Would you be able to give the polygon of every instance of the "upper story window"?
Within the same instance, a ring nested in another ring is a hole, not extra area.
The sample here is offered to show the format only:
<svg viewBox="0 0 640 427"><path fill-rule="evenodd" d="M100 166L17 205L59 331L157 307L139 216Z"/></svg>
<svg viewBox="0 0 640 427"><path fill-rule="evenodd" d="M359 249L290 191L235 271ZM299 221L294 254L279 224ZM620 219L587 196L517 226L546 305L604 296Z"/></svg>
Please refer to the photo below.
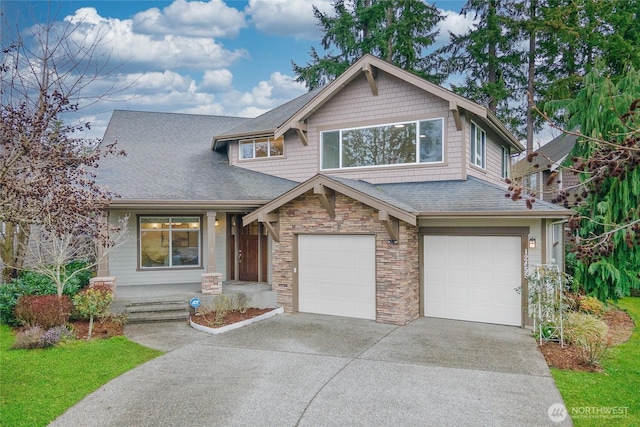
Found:
<svg viewBox="0 0 640 427"><path fill-rule="evenodd" d="M533 197L539 197L540 193L540 186L541 180L540 182L538 171L530 174L523 177L523 185L527 194Z"/></svg>
<svg viewBox="0 0 640 427"><path fill-rule="evenodd" d="M508 178L510 173L510 154L509 149L503 146L502 149L502 163L501 174L502 178Z"/></svg>
<svg viewBox="0 0 640 427"><path fill-rule="evenodd" d="M486 166L486 132L481 128L473 122L471 122L471 163L475 165L484 169Z"/></svg>
<svg viewBox="0 0 640 427"><path fill-rule="evenodd" d="M346 129L323 132L321 138L321 169L332 169L387 165L443 162L444 147L443 138L444 118L406 122L377 126Z"/></svg>
<svg viewBox="0 0 640 427"><path fill-rule="evenodd" d="M139 216L139 228L140 268L167 268L196 267L201 265L200 241L201 237L200 217L163 217Z"/></svg>
<svg viewBox="0 0 640 427"><path fill-rule="evenodd" d="M246 159L263 158L283 156L284 148L284 137L280 137L276 139L272 138L268 138L259 138L240 141L240 148L239 153L240 159Z"/></svg>

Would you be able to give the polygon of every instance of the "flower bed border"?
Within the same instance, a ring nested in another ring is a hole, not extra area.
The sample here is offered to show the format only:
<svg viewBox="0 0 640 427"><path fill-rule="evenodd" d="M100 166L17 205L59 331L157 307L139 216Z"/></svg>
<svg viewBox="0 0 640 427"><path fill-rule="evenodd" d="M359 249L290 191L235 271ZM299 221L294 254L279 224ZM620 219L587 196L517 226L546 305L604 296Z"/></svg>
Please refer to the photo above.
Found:
<svg viewBox="0 0 640 427"><path fill-rule="evenodd" d="M234 323L218 328L213 328L198 324L194 322L189 317L189 323L194 329L212 334L220 334L231 330L236 329L249 324L269 318L284 312L284 307L278 307L268 312L258 316L238 322Z"/></svg>

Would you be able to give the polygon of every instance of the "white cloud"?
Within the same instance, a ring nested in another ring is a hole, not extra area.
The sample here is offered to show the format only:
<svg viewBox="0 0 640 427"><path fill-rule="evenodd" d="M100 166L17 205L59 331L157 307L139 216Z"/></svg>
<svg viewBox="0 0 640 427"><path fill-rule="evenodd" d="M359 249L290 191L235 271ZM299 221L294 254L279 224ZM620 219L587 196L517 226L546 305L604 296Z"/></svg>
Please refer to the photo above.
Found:
<svg viewBox="0 0 640 427"><path fill-rule="evenodd" d="M226 69L219 69L217 70L205 70L201 84L199 86L199 90L226 91L230 90L232 87L233 74L228 70Z"/></svg>
<svg viewBox="0 0 640 427"><path fill-rule="evenodd" d="M274 72L268 81L261 81L249 92L244 93L237 99L245 112L247 107L251 106L265 111L273 108L306 92L304 84L295 82L293 78L285 75L279 72Z"/></svg>
<svg viewBox="0 0 640 427"><path fill-rule="evenodd" d="M247 26L244 13L232 7L228 7L222 0L211 0L207 2L195 1L176 0L161 11L157 8L152 8L136 14L133 18L133 30L142 34L168 34L195 37L222 37L231 38L236 37L241 29Z"/></svg>
<svg viewBox="0 0 640 427"><path fill-rule="evenodd" d="M450 41L450 37L449 32L450 32L456 35L460 35L465 33L472 28L474 24L478 22L470 13L466 16L456 12L445 10L439 10L446 18L438 24L440 31L436 42L447 43Z"/></svg>
<svg viewBox="0 0 640 427"><path fill-rule="evenodd" d="M242 49L231 51L224 49L222 45L210 38L175 35L154 36L136 33L133 28L132 21L101 17L94 8L81 8L76 11L74 15L65 17L65 21L69 22L76 26L71 36L72 40L80 44L99 42L98 54L110 54L112 60L118 60L123 62L123 68L130 68L137 64L152 66L158 69L195 68L207 68L214 64L220 67L225 67L230 65L241 58L247 57L248 53Z"/></svg>
<svg viewBox="0 0 640 427"><path fill-rule="evenodd" d="M325 13L331 12L333 0L318 0L314 1L304 0L250 0L249 5L245 8L245 12L250 16L253 24L260 31L269 34L288 36L298 39L320 39L321 33L318 27L318 22L313 13L313 6L315 6L321 11Z"/></svg>

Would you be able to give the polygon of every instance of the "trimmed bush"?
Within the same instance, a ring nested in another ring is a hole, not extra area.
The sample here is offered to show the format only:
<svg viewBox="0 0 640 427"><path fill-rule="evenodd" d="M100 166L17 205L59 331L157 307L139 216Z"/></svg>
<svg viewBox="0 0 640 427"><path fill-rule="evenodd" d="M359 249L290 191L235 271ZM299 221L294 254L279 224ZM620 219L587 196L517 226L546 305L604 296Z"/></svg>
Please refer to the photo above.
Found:
<svg viewBox="0 0 640 427"><path fill-rule="evenodd" d="M44 333L42 329L38 325L19 332L16 335L15 342L14 340L13 348L20 349L28 349L39 348L41 339Z"/></svg>
<svg viewBox="0 0 640 427"><path fill-rule="evenodd" d="M24 295L19 298L15 311L15 317L22 325L30 327L33 326L39 326L46 330L57 326L64 325L68 321L73 309L73 305L70 298L64 294L60 299L57 295Z"/></svg>
<svg viewBox="0 0 640 427"><path fill-rule="evenodd" d="M577 347L580 351L580 355L584 363L590 365L597 364L599 360L608 348L608 327L604 321L590 314L575 312L568 312L564 322L564 336L567 341Z"/></svg>

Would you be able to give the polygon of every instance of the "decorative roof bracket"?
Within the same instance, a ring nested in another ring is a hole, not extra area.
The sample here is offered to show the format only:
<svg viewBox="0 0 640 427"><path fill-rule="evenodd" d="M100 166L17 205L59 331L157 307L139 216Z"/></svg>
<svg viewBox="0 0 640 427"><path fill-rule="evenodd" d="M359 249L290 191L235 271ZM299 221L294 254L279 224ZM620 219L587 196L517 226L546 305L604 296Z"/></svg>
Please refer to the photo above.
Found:
<svg viewBox="0 0 640 427"><path fill-rule="evenodd" d="M384 225L388 233L390 238L390 242L397 243L399 239L399 220L396 218L389 215L387 211L379 210L379 219Z"/></svg>
<svg viewBox="0 0 640 427"><path fill-rule="evenodd" d="M322 204L329 214L330 218L335 219L335 191L326 187L322 184L315 184L314 187L314 194L318 195Z"/></svg>
<svg viewBox="0 0 640 427"><path fill-rule="evenodd" d="M304 146L308 146L307 128L307 124L300 122L294 122L291 127L295 130L298 136L302 142Z"/></svg>
<svg viewBox="0 0 640 427"><path fill-rule="evenodd" d="M258 216L258 221L264 224L269 234L275 242L280 242L279 233L279 214L275 213L270 213L268 214L262 214Z"/></svg>
<svg viewBox="0 0 640 427"><path fill-rule="evenodd" d="M454 102L450 102L449 107L451 112L453 116L457 131L462 131L462 122L460 116L460 112L459 112L457 104Z"/></svg>
<svg viewBox="0 0 640 427"><path fill-rule="evenodd" d="M376 74L377 74L369 63L365 63L362 67L362 71L363 71L366 77L372 92L373 96L377 96L378 94L378 87L376 79Z"/></svg>

